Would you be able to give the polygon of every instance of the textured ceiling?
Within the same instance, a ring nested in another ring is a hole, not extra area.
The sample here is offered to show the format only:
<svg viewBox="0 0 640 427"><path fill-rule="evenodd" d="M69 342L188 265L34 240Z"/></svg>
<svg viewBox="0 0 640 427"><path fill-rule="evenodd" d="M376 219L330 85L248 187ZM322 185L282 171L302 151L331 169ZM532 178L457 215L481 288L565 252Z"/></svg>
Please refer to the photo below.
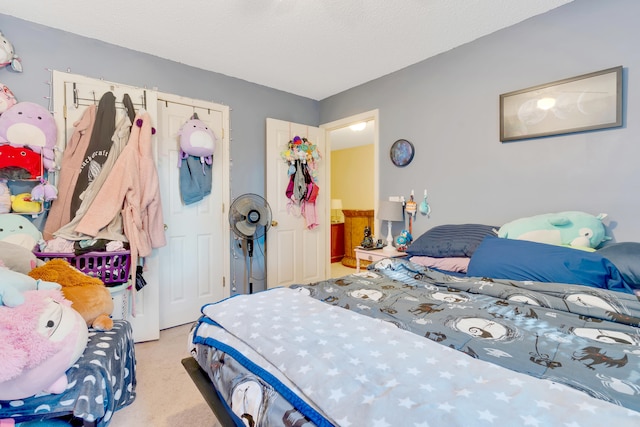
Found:
<svg viewBox="0 0 640 427"><path fill-rule="evenodd" d="M219 73L313 99L319 100L403 68L574 0L193 0L2 0L0 6L1 13Z"/></svg>

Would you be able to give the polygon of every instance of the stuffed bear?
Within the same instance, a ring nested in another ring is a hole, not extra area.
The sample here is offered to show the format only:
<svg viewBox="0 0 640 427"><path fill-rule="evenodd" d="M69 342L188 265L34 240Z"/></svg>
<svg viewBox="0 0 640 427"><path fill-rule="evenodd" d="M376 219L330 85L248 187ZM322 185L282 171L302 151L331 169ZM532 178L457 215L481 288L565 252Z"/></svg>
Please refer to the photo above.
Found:
<svg viewBox="0 0 640 427"><path fill-rule="evenodd" d="M79 312L88 326L100 331L113 329L113 320L110 316L114 308L113 300L109 291L101 280L90 276L78 270L63 259L53 259L29 272L30 277L60 284L65 298L72 302L72 308Z"/></svg>
<svg viewBox="0 0 640 427"><path fill-rule="evenodd" d="M24 293L24 302L16 307L0 306L0 343L0 400L15 400L27 398L43 392L60 394L66 390L68 383L65 371L79 359L86 347L88 340L88 331L82 318L75 310L71 309L69 301L65 300L60 290L31 290Z"/></svg>

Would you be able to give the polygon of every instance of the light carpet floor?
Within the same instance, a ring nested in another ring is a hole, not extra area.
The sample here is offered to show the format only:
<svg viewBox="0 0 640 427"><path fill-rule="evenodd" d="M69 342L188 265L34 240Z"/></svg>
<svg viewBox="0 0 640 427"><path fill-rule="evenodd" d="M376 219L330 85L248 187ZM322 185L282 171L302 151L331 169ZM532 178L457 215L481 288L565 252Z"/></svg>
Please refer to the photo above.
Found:
<svg viewBox="0 0 640 427"><path fill-rule="evenodd" d="M160 331L160 340L135 344L137 385L136 390L136 398L133 403L115 413L109 427L137 427L142 426L165 427L185 426L222 427L183 367L180 360L190 355L187 348L187 338L191 325L189 324Z"/></svg>

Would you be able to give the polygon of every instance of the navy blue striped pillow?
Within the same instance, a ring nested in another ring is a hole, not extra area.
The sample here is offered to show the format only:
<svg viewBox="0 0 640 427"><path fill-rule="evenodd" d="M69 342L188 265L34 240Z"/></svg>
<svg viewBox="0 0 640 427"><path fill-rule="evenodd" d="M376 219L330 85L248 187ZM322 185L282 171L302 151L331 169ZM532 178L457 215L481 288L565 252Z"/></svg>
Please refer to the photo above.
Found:
<svg viewBox="0 0 640 427"><path fill-rule="evenodd" d="M425 256L442 258L447 257L471 257L484 238L489 235L493 236L497 236L498 227L480 224L449 224L434 227L427 231L418 238L407 248L406 253L412 256Z"/></svg>

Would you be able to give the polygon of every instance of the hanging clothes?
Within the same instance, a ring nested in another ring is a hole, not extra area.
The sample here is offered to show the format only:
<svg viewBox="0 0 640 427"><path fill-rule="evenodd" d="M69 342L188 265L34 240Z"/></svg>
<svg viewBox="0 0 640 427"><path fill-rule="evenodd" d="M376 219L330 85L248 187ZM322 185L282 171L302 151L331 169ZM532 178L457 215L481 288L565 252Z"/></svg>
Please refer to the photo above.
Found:
<svg viewBox="0 0 640 427"><path fill-rule="evenodd" d="M129 140L91 205L74 230L94 237L117 215L122 211L125 234L130 244L132 269L138 265L138 258L150 255L153 248L158 248L166 245L158 176L152 152L152 130L151 119L147 111L140 111L136 116Z"/></svg>
<svg viewBox="0 0 640 427"><path fill-rule="evenodd" d="M202 200L207 196L211 194L212 184L212 165L201 161L200 157L192 156L188 156L182 160L182 162L179 173L179 184L182 200L185 205L193 204Z"/></svg>
<svg viewBox="0 0 640 427"><path fill-rule="evenodd" d="M102 167L107 159L112 143L112 138L114 134L116 125L116 118L115 97L112 92L105 92L99 101L96 119L90 141L84 154L84 158L81 164L78 176L71 200L70 209L70 217L74 217L81 203L81 195L86 190L89 185L100 173Z"/></svg>
<svg viewBox="0 0 640 427"><path fill-rule="evenodd" d="M66 224L71 220L70 209L71 201L83 158L90 141L96 117L97 107L91 104L85 111L79 120L73 124L74 130L69 140L63 153L58 180L58 198L52 202L51 207L48 213L43 231L43 239L49 240L54 238L54 234L62 225Z"/></svg>
<svg viewBox="0 0 640 427"><path fill-rule="evenodd" d="M134 105L129 95L125 93L123 96L123 103L125 110L130 122L130 127L133 123L135 118L136 112L135 106Z"/></svg>
<svg viewBox="0 0 640 427"><path fill-rule="evenodd" d="M111 149L98 177L94 181L90 183L85 192L76 214L70 222L62 227L54 233L55 236L74 241L84 240L96 238L114 241L127 241L124 231L121 214L117 214L108 225L100 230L96 236L89 236L85 234L76 232L75 228L86 213L93 202L100 189L104 184L107 179L119 156L125 147L130 136L131 122L126 113L119 121L113 136Z"/></svg>

